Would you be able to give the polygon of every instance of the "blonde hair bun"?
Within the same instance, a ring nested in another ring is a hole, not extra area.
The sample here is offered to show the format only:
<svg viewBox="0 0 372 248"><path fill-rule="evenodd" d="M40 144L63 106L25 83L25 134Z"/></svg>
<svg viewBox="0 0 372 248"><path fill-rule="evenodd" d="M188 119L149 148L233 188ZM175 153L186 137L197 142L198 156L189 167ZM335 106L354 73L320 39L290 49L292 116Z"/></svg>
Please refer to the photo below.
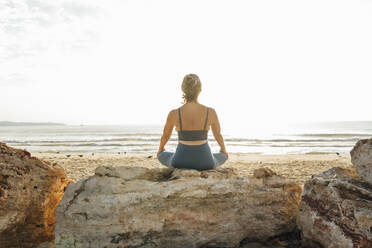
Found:
<svg viewBox="0 0 372 248"><path fill-rule="evenodd" d="M196 74L187 74L184 78L182 83L182 87L184 103L196 100L200 92L201 88L201 82L199 78Z"/></svg>

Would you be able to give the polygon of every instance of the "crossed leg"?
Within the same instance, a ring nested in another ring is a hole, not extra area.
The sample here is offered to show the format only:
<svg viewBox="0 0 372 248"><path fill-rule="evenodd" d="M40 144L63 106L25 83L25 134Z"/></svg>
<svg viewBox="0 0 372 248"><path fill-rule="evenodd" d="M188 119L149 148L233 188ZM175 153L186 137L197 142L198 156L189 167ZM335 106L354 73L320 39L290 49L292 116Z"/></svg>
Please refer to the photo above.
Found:
<svg viewBox="0 0 372 248"><path fill-rule="evenodd" d="M159 153L158 157L157 157L158 159L161 163L162 164L170 168L174 168L171 163L172 163L172 160L175 153L171 152L164 152L166 151ZM215 165L214 168L215 168L223 164L227 159L226 154L222 152L218 152L220 153L213 153L213 157Z"/></svg>

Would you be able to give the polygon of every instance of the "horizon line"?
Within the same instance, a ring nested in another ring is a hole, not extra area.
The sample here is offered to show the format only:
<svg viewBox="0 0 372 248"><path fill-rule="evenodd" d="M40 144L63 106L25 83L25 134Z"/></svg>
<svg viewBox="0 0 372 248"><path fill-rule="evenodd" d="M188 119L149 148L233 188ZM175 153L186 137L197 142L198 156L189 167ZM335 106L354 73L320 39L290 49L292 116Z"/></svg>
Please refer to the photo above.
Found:
<svg viewBox="0 0 372 248"><path fill-rule="evenodd" d="M112 123L108 124L108 123L104 124L94 123L79 123L81 124L73 123L56 122L50 121L34 121L36 122L30 121L0 121L0 123L24 124L30 124L30 125L34 124L46 125L50 124L51 125L72 126L161 126L165 124L163 123ZM364 122L372 122L372 118L371 120L343 120L331 121L327 120L323 121L291 121L286 123L282 122L280 123L287 124L296 124L327 123L343 123ZM243 125L241 124L240 124L236 126ZM261 123L259 122L254 122L257 123Z"/></svg>

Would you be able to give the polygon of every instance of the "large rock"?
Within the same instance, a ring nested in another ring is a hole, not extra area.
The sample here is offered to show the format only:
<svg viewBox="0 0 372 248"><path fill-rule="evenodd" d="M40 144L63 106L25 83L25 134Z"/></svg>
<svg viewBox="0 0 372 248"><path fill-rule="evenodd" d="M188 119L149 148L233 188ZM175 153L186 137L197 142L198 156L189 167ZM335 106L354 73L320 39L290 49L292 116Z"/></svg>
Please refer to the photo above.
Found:
<svg viewBox="0 0 372 248"><path fill-rule="evenodd" d="M94 176L69 185L63 199L57 209L57 216L55 248L61 247L66 248L88 247L92 248L135 247L189 248L200 247L236 247L242 241L263 241L269 238L283 233L290 232L295 228L295 222L298 209L301 188L296 184L288 182L267 170L257 173L257 177L241 177L233 168L206 171L160 168L153 169L138 167L98 167Z"/></svg>
<svg viewBox="0 0 372 248"><path fill-rule="evenodd" d="M65 188L69 182L63 169L56 165L52 165L46 162L41 161L31 155L26 151L11 148L0 142L0 247L19 247L21 248L34 247L44 241L50 241L54 239L55 212L58 204L63 196Z"/></svg>
<svg viewBox="0 0 372 248"><path fill-rule="evenodd" d="M351 155L351 161L355 167L360 179L361 180L369 183L372 184L372 139L366 139L358 141L350 153Z"/></svg>
<svg viewBox="0 0 372 248"><path fill-rule="evenodd" d="M348 248L372 248L372 185L358 180L358 177L355 171L341 168L333 168L323 173L315 176L306 182L302 195L297 224L302 231L303 247Z"/></svg>

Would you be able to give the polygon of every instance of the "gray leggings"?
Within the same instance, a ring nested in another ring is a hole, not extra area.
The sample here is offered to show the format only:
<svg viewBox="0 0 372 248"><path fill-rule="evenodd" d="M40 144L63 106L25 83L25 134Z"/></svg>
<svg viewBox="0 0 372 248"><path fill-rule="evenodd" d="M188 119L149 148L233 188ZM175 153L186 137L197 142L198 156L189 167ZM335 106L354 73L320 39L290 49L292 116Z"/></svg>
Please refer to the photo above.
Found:
<svg viewBox="0 0 372 248"><path fill-rule="evenodd" d="M218 166L222 165L226 160L226 154L222 152L212 154L208 143L200 145L186 145L178 143L175 153L171 152L161 152L158 156L158 160L164 165L170 168L183 168L201 170L215 169Z"/></svg>

